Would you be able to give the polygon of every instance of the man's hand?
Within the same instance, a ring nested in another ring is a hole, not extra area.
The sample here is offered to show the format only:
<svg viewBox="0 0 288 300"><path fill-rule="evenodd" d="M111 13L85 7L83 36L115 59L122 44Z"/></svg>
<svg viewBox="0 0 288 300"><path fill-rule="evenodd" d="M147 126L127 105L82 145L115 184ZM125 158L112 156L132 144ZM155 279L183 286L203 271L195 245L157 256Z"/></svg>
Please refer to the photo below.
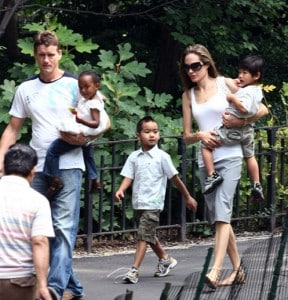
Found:
<svg viewBox="0 0 288 300"><path fill-rule="evenodd" d="M61 138L66 142L73 145L77 145L81 146L86 144L87 143L87 139L84 135L80 133L81 134L73 134L66 132L62 132L61 130L60 135L61 133Z"/></svg>

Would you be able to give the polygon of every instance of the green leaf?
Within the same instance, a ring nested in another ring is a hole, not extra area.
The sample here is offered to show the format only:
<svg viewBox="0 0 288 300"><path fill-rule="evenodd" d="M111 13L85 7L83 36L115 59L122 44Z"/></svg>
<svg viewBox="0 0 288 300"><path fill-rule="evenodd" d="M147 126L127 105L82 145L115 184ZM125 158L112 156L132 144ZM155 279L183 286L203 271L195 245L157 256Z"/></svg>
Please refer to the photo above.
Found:
<svg viewBox="0 0 288 300"><path fill-rule="evenodd" d="M139 63L136 61L132 61L121 67L121 72L129 73L140 76L141 77L146 77L146 75L151 73L152 72L148 69L146 67L147 64L145 63Z"/></svg>
<svg viewBox="0 0 288 300"><path fill-rule="evenodd" d="M108 51L104 50L100 50L99 59L100 60L97 64L97 66L102 67L104 69L108 68L109 69L114 69L115 64L116 62L117 56L112 54L114 53L110 50Z"/></svg>
<svg viewBox="0 0 288 300"><path fill-rule="evenodd" d="M34 56L33 39L31 38L25 38L23 39L19 39L17 44L23 54L27 54L31 56Z"/></svg>
<svg viewBox="0 0 288 300"><path fill-rule="evenodd" d="M91 53L92 50L95 50L99 48L99 45L92 42L92 39L87 39L89 40L83 41L82 39L77 41L75 49L79 52L82 53L84 52Z"/></svg>
<svg viewBox="0 0 288 300"><path fill-rule="evenodd" d="M127 43L123 44L125 45L118 45L118 50L120 61L121 62L125 61L133 57L134 55L131 51L131 44Z"/></svg>

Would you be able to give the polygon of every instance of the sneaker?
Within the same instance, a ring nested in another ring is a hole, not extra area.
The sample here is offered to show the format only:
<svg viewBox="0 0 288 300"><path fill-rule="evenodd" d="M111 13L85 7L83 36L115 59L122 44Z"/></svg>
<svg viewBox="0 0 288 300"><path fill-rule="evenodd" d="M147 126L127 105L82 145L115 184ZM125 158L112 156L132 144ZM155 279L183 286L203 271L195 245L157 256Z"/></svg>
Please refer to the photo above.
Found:
<svg viewBox="0 0 288 300"><path fill-rule="evenodd" d="M138 282L138 278L139 274L138 269L134 267L132 267L124 276L122 279L123 281L127 283L131 283L136 284Z"/></svg>
<svg viewBox="0 0 288 300"><path fill-rule="evenodd" d="M260 183L254 183L254 184L251 190L251 196L253 200L258 201L262 201L264 200L263 189Z"/></svg>
<svg viewBox="0 0 288 300"><path fill-rule="evenodd" d="M170 271L170 269L173 269L177 264L177 260L172 257L169 256L167 260L163 259L159 260L159 262L156 269L154 276L157 277L162 277L167 276L167 275Z"/></svg>
<svg viewBox="0 0 288 300"><path fill-rule="evenodd" d="M203 194L208 194L214 191L215 188L223 182L223 178L217 172L213 172L211 176L206 177L204 185Z"/></svg>

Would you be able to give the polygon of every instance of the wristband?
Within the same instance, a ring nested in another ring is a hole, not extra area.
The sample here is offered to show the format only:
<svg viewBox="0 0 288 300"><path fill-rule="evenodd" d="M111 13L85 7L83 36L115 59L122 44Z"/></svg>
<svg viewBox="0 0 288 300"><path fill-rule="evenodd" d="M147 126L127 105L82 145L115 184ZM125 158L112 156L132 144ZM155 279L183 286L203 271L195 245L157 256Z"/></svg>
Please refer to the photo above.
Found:
<svg viewBox="0 0 288 300"><path fill-rule="evenodd" d="M246 126L248 123L248 122L246 117L244 120L244 125L242 126Z"/></svg>
<svg viewBox="0 0 288 300"><path fill-rule="evenodd" d="M86 138L86 141L85 146L88 146L90 144L92 144L90 143L94 140L92 139L88 136L84 137Z"/></svg>

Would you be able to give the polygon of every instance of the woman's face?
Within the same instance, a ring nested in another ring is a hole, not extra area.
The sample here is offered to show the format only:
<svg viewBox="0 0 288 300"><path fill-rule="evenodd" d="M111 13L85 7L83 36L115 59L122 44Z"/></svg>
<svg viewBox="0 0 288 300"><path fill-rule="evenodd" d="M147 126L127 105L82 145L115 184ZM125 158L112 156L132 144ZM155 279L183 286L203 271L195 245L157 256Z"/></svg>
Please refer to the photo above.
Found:
<svg viewBox="0 0 288 300"><path fill-rule="evenodd" d="M200 81L203 77L207 75L207 72L209 65L204 65L200 58L197 54L193 53L188 53L190 54L187 54L184 60L184 64L183 66L184 70L192 82L196 83Z"/></svg>

